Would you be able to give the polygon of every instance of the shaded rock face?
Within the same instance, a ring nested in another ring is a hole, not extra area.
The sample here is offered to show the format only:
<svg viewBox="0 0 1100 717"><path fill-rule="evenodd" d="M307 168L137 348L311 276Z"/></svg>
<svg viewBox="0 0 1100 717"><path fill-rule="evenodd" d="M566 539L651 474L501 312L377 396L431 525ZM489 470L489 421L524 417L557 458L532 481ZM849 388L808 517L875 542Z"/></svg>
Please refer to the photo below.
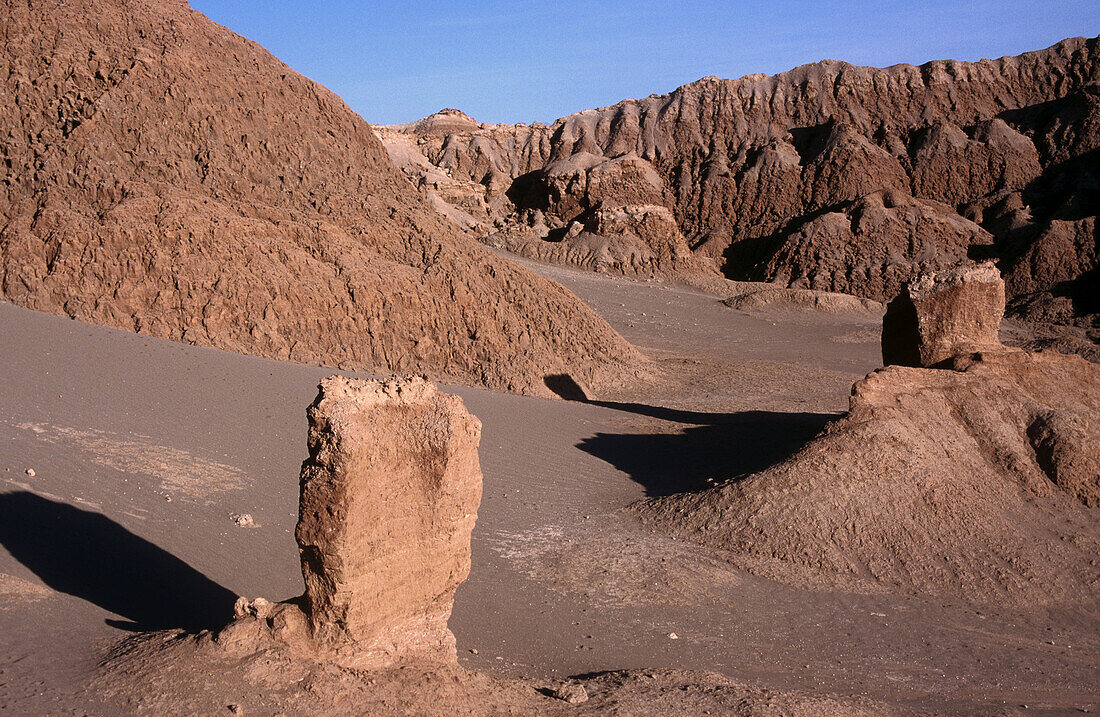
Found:
<svg viewBox="0 0 1100 717"><path fill-rule="evenodd" d="M456 396L443 393L425 379L366 381L333 376L322 381L319 395L309 409L309 459L303 464L297 532L306 588L305 609L314 639L324 648L338 652L342 662L365 668L400 658L455 660L454 637L447 628L455 590L470 571L470 539L483 487L477 451L481 426Z"/></svg>
<svg viewBox="0 0 1100 717"><path fill-rule="evenodd" d="M991 262L976 266L961 266L945 271L921 275L890 303L883 319L882 350L884 364L923 367L932 367L958 355L1000 349L999 329L1005 306L1005 288L999 272Z"/></svg>
<svg viewBox="0 0 1100 717"><path fill-rule="evenodd" d="M414 138L422 157L457 180L480 183L505 196L480 232L483 237L507 224L526 224L525 209L539 209L539 219L552 228L578 221L596 205L657 203L669 208L692 251L718 261L729 278L769 281L887 301L920 270L944 269L977 252L999 260L1014 311L1039 319L1091 323L1096 294L1096 217L1100 137L1100 49L1097 39L1075 38L1037 52L974 63L942 61L877 69L826 60L774 76L752 75L736 80L705 78L669 93L567 116L548 126L469 124L459 127L442 115L394 130Z"/></svg>
<svg viewBox="0 0 1100 717"><path fill-rule="evenodd" d="M6 129L0 147L0 296L24 307L166 338L284 360L381 371L422 371L500 389L545 394L541 376L555 368L611 377L639 357L610 327L568 292L481 248L438 214L397 171L369 126L332 93L294 72L255 44L215 24L179 0L75 0L61 4L14 1L1 13L0 116ZM466 126L454 115L448 130Z"/></svg>
<svg viewBox="0 0 1100 717"><path fill-rule="evenodd" d="M733 562L754 572L798 585L882 589L961 597L976 603L1074 603L1095 606L1100 579L1100 529L1094 509L1100 496L1095 463L1100 432L1100 367L1077 356L1002 350L961 357L943 370L893 366L874 372L854 385L849 413L790 458L762 472L705 491L651 500L634 508L645 521L682 538L730 550Z"/></svg>

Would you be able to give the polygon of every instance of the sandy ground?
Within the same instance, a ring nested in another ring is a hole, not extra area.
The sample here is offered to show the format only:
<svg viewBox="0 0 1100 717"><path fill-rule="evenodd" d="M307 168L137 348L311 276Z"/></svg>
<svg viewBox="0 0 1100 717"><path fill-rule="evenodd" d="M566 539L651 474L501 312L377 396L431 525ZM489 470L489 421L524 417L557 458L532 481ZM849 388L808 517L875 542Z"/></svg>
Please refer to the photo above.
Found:
<svg viewBox="0 0 1100 717"><path fill-rule="evenodd" d="M1100 616L1070 609L1006 610L882 592L861 594L796 590L732 569L721 554L644 531L615 511L642 497L689 488L713 478L757 470L794 450L846 407L850 383L879 364L877 323L867 318L777 312L749 315L732 311L713 297L677 288L541 266L535 269L565 284L654 360L658 377L650 386L613 388L587 402L534 399L453 386L484 424L481 452L486 490L473 540L473 573L457 594L452 621L462 665L500 675L545 677L633 667L707 669L770 688L871 697L918 710L961 714L1064 713L1100 709ZM0 305L0 542L0 711L11 713L110 713L84 696L86 684L105 648L131 629L201 626L218 621L238 594L283 599L302 591L294 537L298 468L305 455L305 409L326 369L286 364L161 341ZM248 513L256 525L240 528L233 517Z"/></svg>

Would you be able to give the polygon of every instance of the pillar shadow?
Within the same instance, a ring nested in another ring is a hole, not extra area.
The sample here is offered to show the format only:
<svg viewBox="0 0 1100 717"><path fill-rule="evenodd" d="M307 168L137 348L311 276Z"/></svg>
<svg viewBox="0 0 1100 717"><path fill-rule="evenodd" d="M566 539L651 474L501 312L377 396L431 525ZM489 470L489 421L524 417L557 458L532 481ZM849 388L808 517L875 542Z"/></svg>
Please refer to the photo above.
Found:
<svg viewBox="0 0 1100 717"><path fill-rule="evenodd" d="M52 589L84 599L108 611L124 617L127 621L105 620L112 626L132 630L151 630L181 628L193 632L226 624L231 618L236 595L169 553L99 513L87 511L24 491L0 494L0 544Z"/></svg>
<svg viewBox="0 0 1100 717"><path fill-rule="evenodd" d="M586 397L582 388L569 375L553 375L545 378L546 386L565 399L637 414L686 425L679 433L628 434L598 433L579 442L578 448L611 464L644 487L648 497L700 490L715 481L725 481L761 471L792 455L821 432L827 424L839 418L837 414L752 411L729 413L713 413L681 410L643 404L592 400Z"/></svg>

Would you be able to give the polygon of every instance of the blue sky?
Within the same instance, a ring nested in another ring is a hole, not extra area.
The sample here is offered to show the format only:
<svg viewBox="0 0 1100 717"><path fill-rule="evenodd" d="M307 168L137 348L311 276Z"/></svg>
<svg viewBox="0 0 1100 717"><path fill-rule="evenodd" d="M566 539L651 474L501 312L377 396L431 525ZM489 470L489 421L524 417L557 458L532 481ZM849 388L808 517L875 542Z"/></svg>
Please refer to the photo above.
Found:
<svg viewBox="0 0 1100 717"><path fill-rule="evenodd" d="M380 123L410 122L444 107L456 107L484 122L550 121L578 110L613 104L620 99L662 93L709 74L732 78L755 72L772 74L827 57L875 67L948 58L970 60L1014 54L1051 45L1064 37L1100 35L1100 0L960 0L796 1L792 0L703 2L564 0L560 2L396 0L372 2L280 0L191 0L193 7L231 29L262 44L291 67L332 89L368 121Z"/></svg>

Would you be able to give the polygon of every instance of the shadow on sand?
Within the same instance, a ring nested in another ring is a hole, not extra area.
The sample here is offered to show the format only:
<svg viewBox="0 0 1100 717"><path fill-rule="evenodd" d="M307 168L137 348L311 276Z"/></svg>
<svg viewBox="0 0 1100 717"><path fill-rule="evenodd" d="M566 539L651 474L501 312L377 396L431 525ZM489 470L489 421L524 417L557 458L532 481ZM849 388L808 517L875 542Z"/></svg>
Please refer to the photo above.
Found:
<svg viewBox="0 0 1100 717"><path fill-rule="evenodd" d="M619 410L687 425L678 433L624 434L599 433L578 443L580 449L613 465L644 487L648 496L661 496L706 488L708 479L721 480L758 472L790 456L818 434L826 425L841 416L834 414L752 411L733 413L714 413L687 411L643 404L591 400L569 375L545 376L545 385L564 399Z"/></svg>
<svg viewBox="0 0 1100 717"><path fill-rule="evenodd" d="M181 560L102 515L50 500L25 491L0 494L0 544L52 589L81 598L131 621L105 620L112 626L130 630L150 630L180 628L193 632L226 624L231 617L236 594L214 582Z"/></svg>

